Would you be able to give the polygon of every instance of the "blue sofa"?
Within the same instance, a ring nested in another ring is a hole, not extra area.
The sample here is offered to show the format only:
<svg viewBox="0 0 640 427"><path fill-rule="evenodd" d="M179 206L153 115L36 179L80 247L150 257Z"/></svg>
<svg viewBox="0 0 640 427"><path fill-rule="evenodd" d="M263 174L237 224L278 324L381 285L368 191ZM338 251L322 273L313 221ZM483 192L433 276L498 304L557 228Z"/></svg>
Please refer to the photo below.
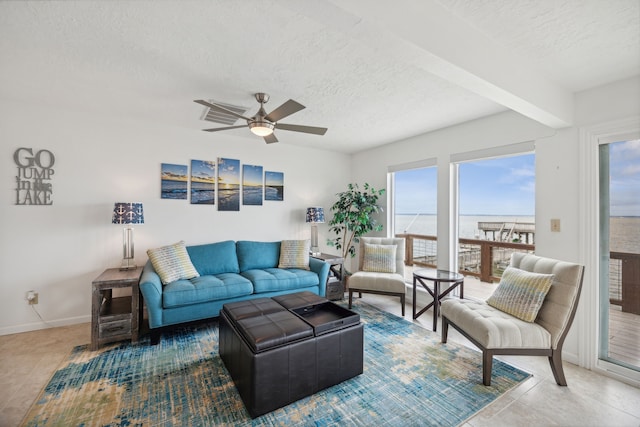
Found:
<svg viewBox="0 0 640 427"><path fill-rule="evenodd" d="M299 269L278 269L281 242L229 241L186 247L192 264L201 276L186 280L179 280L163 285L151 262L146 263L140 281L140 290L147 309L152 344L158 344L162 328L173 325L219 316L222 306L226 303L263 297L269 297L301 291L310 291L321 296L325 296L327 279L330 265L322 260L309 258L309 270Z"/></svg>

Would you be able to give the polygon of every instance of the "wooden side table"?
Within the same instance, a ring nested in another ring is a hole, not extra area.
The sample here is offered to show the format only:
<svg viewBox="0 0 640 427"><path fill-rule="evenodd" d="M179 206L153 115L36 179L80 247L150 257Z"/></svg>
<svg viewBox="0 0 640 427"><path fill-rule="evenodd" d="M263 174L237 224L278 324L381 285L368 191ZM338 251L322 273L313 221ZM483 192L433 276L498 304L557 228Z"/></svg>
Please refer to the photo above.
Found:
<svg viewBox="0 0 640 427"><path fill-rule="evenodd" d="M137 342L139 337L139 314L140 304L139 281L143 267L139 267L129 270L121 270L117 268L107 269L92 282L92 311L91 350L97 350L100 345L111 342L131 339L132 342ZM113 298L112 289L131 287L131 296Z"/></svg>
<svg viewBox="0 0 640 427"><path fill-rule="evenodd" d="M326 294L327 299L332 300L343 300L345 291L343 278L344 266L344 257L323 253L314 255L309 255L314 258L322 260L330 264L330 271L327 279Z"/></svg>

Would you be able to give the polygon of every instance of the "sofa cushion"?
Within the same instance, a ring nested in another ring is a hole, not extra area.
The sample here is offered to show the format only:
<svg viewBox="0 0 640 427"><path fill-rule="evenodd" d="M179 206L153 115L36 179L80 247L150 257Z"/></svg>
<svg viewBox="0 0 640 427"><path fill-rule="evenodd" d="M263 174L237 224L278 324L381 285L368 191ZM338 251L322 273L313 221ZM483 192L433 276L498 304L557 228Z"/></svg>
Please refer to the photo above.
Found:
<svg viewBox="0 0 640 427"><path fill-rule="evenodd" d="M164 308L171 308L211 301L223 300L253 294L253 286L250 281L238 274L232 273L224 273L215 276L211 275L197 277L190 280L179 280L169 284L164 287L162 304Z"/></svg>
<svg viewBox="0 0 640 427"><path fill-rule="evenodd" d="M193 265L187 252L183 240L174 244L158 248L147 250L147 254L155 270L160 277L163 284L167 284L182 279L191 279L200 275Z"/></svg>
<svg viewBox="0 0 640 427"><path fill-rule="evenodd" d="M503 273L500 283L492 295L487 299L487 303L492 306L525 321L530 322L535 321L537 315L552 284L554 276L553 274L545 274L535 273L511 267L508 267Z"/></svg>
<svg viewBox="0 0 640 427"><path fill-rule="evenodd" d="M254 286L254 292L257 293L288 290L311 286L315 286L319 284L319 279L317 274L310 271L299 269L289 269L267 268L265 269L255 269L242 272L241 275L250 280Z"/></svg>
<svg viewBox="0 0 640 427"><path fill-rule="evenodd" d="M234 241L231 240L209 244L192 246L186 248L189 255L194 266L201 276L225 273L239 273L240 271L236 251L236 246Z"/></svg>
<svg viewBox="0 0 640 427"><path fill-rule="evenodd" d="M278 267L286 269L291 268L295 268L309 270L309 262L310 240L283 240L281 243Z"/></svg>
<svg viewBox="0 0 640 427"><path fill-rule="evenodd" d="M241 272L254 269L275 268L277 267L279 261L280 249L280 242L237 241L236 246L237 255L240 271Z"/></svg>
<svg viewBox="0 0 640 427"><path fill-rule="evenodd" d="M397 245L384 245L364 243L364 254L362 270L368 272L391 273L396 273L396 257Z"/></svg>

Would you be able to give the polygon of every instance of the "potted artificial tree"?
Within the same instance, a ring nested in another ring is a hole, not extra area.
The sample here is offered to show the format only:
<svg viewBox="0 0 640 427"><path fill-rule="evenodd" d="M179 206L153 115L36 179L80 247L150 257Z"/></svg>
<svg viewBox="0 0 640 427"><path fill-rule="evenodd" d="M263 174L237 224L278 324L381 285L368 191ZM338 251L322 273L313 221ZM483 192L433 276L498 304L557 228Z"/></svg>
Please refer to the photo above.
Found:
<svg viewBox="0 0 640 427"><path fill-rule="evenodd" d="M332 239L328 239L327 244L341 251L341 255L346 260L348 255L354 258L356 251L356 245L359 241L359 237L371 231L381 231L383 227L373 216L382 211L382 207L378 205L378 198L384 194L384 189L376 190L365 182L363 191L360 190L358 184L348 184L348 190L337 194L338 199L330 209L334 215L329 224L329 230L337 235ZM344 267L347 277L350 274Z"/></svg>

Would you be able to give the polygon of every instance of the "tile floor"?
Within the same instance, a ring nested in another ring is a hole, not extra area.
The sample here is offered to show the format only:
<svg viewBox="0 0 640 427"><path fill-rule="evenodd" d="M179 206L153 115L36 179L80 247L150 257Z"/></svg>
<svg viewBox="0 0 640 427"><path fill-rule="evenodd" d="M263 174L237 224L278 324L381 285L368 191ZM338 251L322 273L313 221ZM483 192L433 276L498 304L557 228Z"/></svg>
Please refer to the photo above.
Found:
<svg viewBox="0 0 640 427"><path fill-rule="evenodd" d="M490 405L465 423L463 427L498 426L640 426L640 389L578 367L565 362L565 372L569 387L560 387L555 384L546 357L504 357L500 358L533 374L531 378ZM73 347L90 342L90 324L75 325L0 337L0 426L5 427L17 426L52 374ZM397 298L364 294L363 300L399 316L400 306ZM431 330L431 311L415 321ZM450 340L468 344L465 339L450 329ZM407 304L405 319L411 320L412 306Z"/></svg>

